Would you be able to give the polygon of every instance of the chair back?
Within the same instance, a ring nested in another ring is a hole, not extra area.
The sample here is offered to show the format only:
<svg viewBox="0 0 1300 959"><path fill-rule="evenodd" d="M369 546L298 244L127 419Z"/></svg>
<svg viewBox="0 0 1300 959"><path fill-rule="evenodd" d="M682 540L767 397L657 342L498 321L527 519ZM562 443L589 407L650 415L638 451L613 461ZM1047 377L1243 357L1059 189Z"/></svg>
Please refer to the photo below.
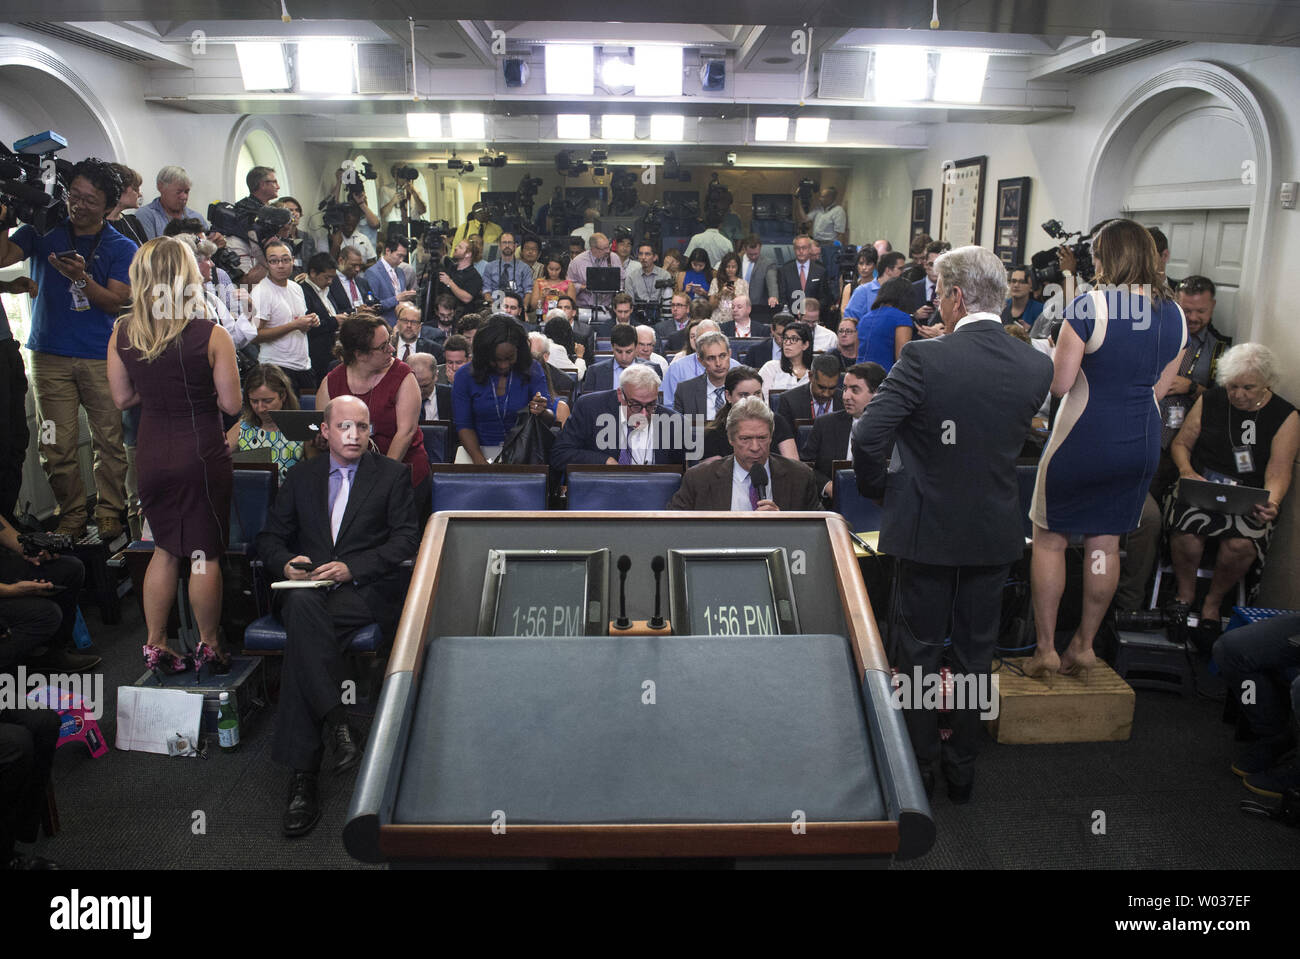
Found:
<svg viewBox="0 0 1300 959"><path fill-rule="evenodd" d="M230 519L229 551L249 553L256 538L263 528L278 488L279 473L277 464L242 463L233 472L233 486Z"/></svg>
<svg viewBox="0 0 1300 959"><path fill-rule="evenodd" d="M432 494L432 512L448 510L485 510L500 511L545 510L547 506L548 467L544 465L501 465L431 464Z"/></svg>
<svg viewBox="0 0 1300 959"><path fill-rule="evenodd" d="M454 444L450 441L453 434L451 420L436 420L420 424L424 447L430 464L444 464L452 462L454 451Z"/></svg>
<svg viewBox="0 0 1300 959"><path fill-rule="evenodd" d="M305 393L298 396L300 409L305 410L316 410L316 393Z"/></svg>
<svg viewBox="0 0 1300 959"><path fill-rule="evenodd" d="M664 510L680 486L683 468L675 464L630 466L587 465L579 464L567 468L568 506L569 510Z"/></svg>
<svg viewBox="0 0 1300 959"><path fill-rule="evenodd" d="M846 461L836 461L833 468L832 501L832 509L844 517L853 531L858 533L876 531L880 530L883 511L875 502L862 496L858 489L856 475L851 464Z"/></svg>

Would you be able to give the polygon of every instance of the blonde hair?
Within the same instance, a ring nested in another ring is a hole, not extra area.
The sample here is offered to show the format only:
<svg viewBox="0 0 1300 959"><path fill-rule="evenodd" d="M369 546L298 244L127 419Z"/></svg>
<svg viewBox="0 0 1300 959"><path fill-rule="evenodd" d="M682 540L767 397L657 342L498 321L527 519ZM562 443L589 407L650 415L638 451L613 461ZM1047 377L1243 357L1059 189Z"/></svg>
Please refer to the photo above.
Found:
<svg viewBox="0 0 1300 959"><path fill-rule="evenodd" d="M210 318L197 261L190 247L172 237L159 237L147 241L136 253L130 267L131 304L129 313L119 322L119 339L124 339L149 362L161 356L181 335L192 317Z"/></svg>

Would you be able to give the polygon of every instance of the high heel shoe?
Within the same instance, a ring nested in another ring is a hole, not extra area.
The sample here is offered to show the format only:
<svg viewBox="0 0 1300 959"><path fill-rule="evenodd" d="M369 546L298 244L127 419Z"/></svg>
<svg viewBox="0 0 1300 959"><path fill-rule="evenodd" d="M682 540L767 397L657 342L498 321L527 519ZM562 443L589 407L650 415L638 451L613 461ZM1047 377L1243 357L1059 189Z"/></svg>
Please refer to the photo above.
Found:
<svg viewBox="0 0 1300 959"><path fill-rule="evenodd" d="M1028 678L1041 678L1045 680L1050 689L1053 683L1053 674L1058 671L1060 664L1059 657L1054 654L1050 657L1041 655L1036 651L1032 657L1022 665L1022 672Z"/></svg>
<svg viewBox="0 0 1300 959"><path fill-rule="evenodd" d="M213 647L199 641L193 656L193 661L196 673L196 685L201 684L201 670L205 664L210 665L210 672L216 675L225 675L229 673L231 668L231 658L228 654L223 660Z"/></svg>
<svg viewBox="0 0 1300 959"><path fill-rule="evenodd" d="M186 671L191 667L187 658L177 655L165 647L146 644L143 647L143 655L146 667L154 674L160 684L164 683L167 676L181 673Z"/></svg>

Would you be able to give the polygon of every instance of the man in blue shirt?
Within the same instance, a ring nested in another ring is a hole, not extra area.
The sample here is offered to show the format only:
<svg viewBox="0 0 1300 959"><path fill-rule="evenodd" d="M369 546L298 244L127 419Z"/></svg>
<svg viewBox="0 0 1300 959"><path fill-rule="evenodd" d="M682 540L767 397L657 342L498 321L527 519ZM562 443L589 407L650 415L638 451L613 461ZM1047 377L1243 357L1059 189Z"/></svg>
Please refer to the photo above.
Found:
<svg viewBox="0 0 1300 959"><path fill-rule="evenodd" d="M187 206L192 181L183 167L168 165L159 170L156 179L156 187L160 195L136 213L136 218L148 238L155 238L161 235L170 221L190 218L199 220L205 232L210 229L210 225L200 212ZM217 243L219 236L212 236L213 241Z"/></svg>
<svg viewBox="0 0 1300 959"><path fill-rule="evenodd" d="M116 205L122 189L120 178L107 162L91 157L75 165L68 188L68 219L42 236L30 225L23 226L8 239L0 238L0 268L30 258L31 278L37 286L28 341L40 429L40 458L61 511L58 532L79 536L86 530L85 495L77 453L79 435L78 408L85 408L92 437L96 491L96 518L101 539L110 543L121 534L127 464L123 440L121 415L111 399L106 370L107 345L117 313L130 302L128 269L138 246L107 223L104 215Z"/></svg>
<svg viewBox="0 0 1300 959"><path fill-rule="evenodd" d="M892 251L882 255L878 261L876 278L855 290L844 310L844 317L859 320L870 312L883 284L889 280L901 275L906 260L902 252Z"/></svg>
<svg viewBox="0 0 1300 959"><path fill-rule="evenodd" d="M485 266L483 273L483 291L496 302L500 300L492 295L499 291L514 291L523 296L531 291L534 279L531 267L515 256L516 242L514 235L508 232L503 232L498 239L498 258Z"/></svg>

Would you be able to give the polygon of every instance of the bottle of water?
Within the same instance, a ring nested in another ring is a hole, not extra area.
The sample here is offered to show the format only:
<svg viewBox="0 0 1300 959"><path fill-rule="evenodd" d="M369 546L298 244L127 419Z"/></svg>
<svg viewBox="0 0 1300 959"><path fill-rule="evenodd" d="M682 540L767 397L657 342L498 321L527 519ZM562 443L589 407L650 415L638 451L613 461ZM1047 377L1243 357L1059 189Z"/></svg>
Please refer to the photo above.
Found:
<svg viewBox="0 0 1300 959"><path fill-rule="evenodd" d="M224 751L229 752L236 750L240 740L239 722L237 713L230 701L230 693L222 691L219 697L218 736L219 747Z"/></svg>

